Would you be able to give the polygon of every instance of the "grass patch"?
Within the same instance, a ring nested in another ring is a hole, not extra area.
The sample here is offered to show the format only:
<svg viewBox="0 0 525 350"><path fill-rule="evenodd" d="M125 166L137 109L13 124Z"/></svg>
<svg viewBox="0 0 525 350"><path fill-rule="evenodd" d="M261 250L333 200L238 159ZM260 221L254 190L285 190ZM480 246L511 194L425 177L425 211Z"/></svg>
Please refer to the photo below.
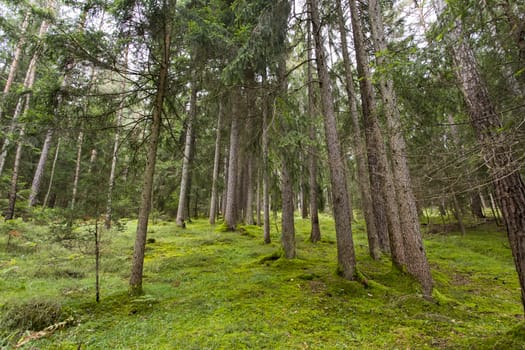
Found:
<svg viewBox="0 0 525 350"><path fill-rule="evenodd" d="M465 238L456 233L425 236L425 244L436 285L433 301L424 300L414 279L393 269L387 257L377 261L369 258L364 226L355 224L354 235L360 281L345 281L336 275L336 250L333 223L328 216L321 215L322 240L315 244L309 242L309 221L297 218L297 259L287 260L282 257L278 232L272 231L272 244L262 244L262 230L256 226L239 226L240 232L225 231L202 220L194 220L183 229L170 222L159 222L150 228L144 269L144 287L147 294L137 299L128 296L127 289L133 246L135 223L131 220L122 231L102 232L101 303L94 301L94 258L86 244L66 247L55 242L42 240L42 227L35 227L39 235L31 236L31 227L24 227L24 241L37 245L38 249L0 251L0 287L3 324L0 328L0 346L12 346L18 339L13 335L35 328L44 328L71 315L74 322L46 337L31 342L23 348L56 349L244 349L523 349L525 334L518 282L505 236L494 227L480 226L469 231ZM14 321L13 310L34 310L36 301L53 301L47 307L59 309L44 314L59 317L41 321Z"/></svg>

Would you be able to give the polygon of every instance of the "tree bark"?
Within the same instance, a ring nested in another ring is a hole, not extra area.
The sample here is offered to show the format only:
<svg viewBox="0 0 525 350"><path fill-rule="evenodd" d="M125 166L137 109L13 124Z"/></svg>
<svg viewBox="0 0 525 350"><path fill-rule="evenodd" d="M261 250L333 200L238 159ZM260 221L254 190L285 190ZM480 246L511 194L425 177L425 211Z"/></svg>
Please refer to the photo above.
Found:
<svg viewBox="0 0 525 350"><path fill-rule="evenodd" d="M162 55L158 79L158 83L152 115L151 133L148 146L146 166L143 178L143 182L134 249L129 287L129 291L131 295L139 295L143 294L143 289L142 285L144 257L149 216L151 205L152 193L157 153L157 148L160 136L161 125L164 100L168 83L168 77L170 62L170 51L172 22L172 18L169 13L164 16ZM166 8L167 4L163 3L164 12L168 12ZM175 0L172 0L170 5L175 6Z"/></svg>
<svg viewBox="0 0 525 350"><path fill-rule="evenodd" d="M321 31L319 11L317 0L309 0L311 18L315 47L318 76L320 81L321 98L324 120L324 124L326 143L329 159L329 164L335 225L337 244L338 266L343 277L347 279L354 279L356 274L356 263L353 242L350 216L351 210L348 194L344 163L338 136L336 119L334 109L330 78L328 74L328 69L326 65L326 57L321 36Z"/></svg>
<svg viewBox="0 0 525 350"><path fill-rule="evenodd" d="M25 16L20 29L20 38L17 43L9 70L8 76L4 86L2 98L0 100L0 120L3 116L3 103L4 105L6 95L10 92L11 87L14 81L15 75L17 71L23 47L24 47L26 39L26 32L29 24L30 12L28 11Z"/></svg>
<svg viewBox="0 0 525 350"><path fill-rule="evenodd" d="M415 196L413 192L410 174L407 159L406 145L404 137L392 79L387 68L383 73L377 74L378 83L383 103L388 130L392 164L394 184L399 210L399 215L404 244L407 270L412 275L421 283L423 293L425 297L430 298L432 294L433 284L430 268L423 245ZM380 4L377 0L369 0L369 14L372 32L372 36L376 52L376 62L379 67L386 67L389 63L385 54L388 49L386 44Z"/></svg>
<svg viewBox="0 0 525 350"><path fill-rule="evenodd" d="M367 156L375 221L381 249L386 252L389 245L393 265L401 270L405 264L405 256L399 220L399 215L394 193L392 176L388 161L375 105L375 96L367 53L366 53L362 28L355 0L350 0L350 4L357 68L361 94Z"/></svg>
<svg viewBox="0 0 525 350"><path fill-rule="evenodd" d="M30 93L25 96L21 96L19 99L7 133L8 136L4 139L4 142L0 151L0 175L2 174L10 142L9 135L14 133L18 119L29 103L30 97ZM26 72L23 86L24 90L28 91L32 89L35 80L36 70L36 66L41 52L41 48L37 48L32 57ZM44 20L39 27L38 39L42 40L47 31L49 24Z"/></svg>
<svg viewBox="0 0 525 350"><path fill-rule="evenodd" d="M312 63L314 59L311 34L311 23L307 23L307 46L308 58L307 71L308 107L308 116L310 120L309 135L310 145L308 151L309 186L310 219L311 223L310 240L313 244L321 240L321 235L319 221L319 211L318 204L319 200L318 195L318 184L317 175L318 171L317 146L317 130L315 125L318 118L318 112L316 94L314 88L313 71Z"/></svg>
<svg viewBox="0 0 525 350"><path fill-rule="evenodd" d="M115 184L117 161L118 163L118 155L120 144L120 131L124 110L125 104L125 100L121 99L118 109L116 113L115 131L112 155L112 159L109 178L108 183L108 187L106 207L105 222L105 226L108 230L111 228L113 212L112 204L113 198L113 192ZM124 56L124 70L128 70L129 46L128 44L125 49ZM126 80L124 79L121 84L121 92L124 93L126 89Z"/></svg>
<svg viewBox="0 0 525 350"><path fill-rule="evenodd" d="M504 131L502 131L502 121L489 95L487 87L481 76L474 53L463 31L461 22L457 19L456 26L450 34L450 41L457 79L469 112L469 117L484 158L485 163L489 169L494 186L496 199L500 205L521 287L521 295L522 303L525 309L525 185L520 174L520 164L514 159Z"/></svg>
<svg viewBox="0 0 525 350"><path fill-rule="evenodd" d="M246 193L244 220L245 224L252 225L254 224L253 209L253 199L254 195L253 186L253 158L247 156L245 160L247 164L246 165L246 172L245 177L246 185L246 189L245 193Z"/></svg>
<svg viewBox="0 0 525 350"><path fill-rule="evenodd" d="M44 172L45 165L48 157L50 147L53 134L53 129L49 129L46 134L46 136L42 148L38 163L33 178L30 195L29 196L29 206L31 207L35 205L37 196L40 190L41 181L43 176Z"/></svg>
<svg viewBox="0 0 525 350"><path fill-rule="evenodd" d="M60 145L60 137L57 141L54 158L53 161L50 176L49 182L47 190L42 206L44 208L47 206L52 187L53 184L55 171L59 153Z"/></svg>
<svg viewBox="0 0 525 350"><path fill-rule="evenodd" d="M187 207L189 203L187 203L189 191L189 183L192 154L193 128L193 124L196 118L197 110L197 83L193 81L192 85L190 103L188 117L186 121L186 131L185 144L183 156L182 171L180 186L179 199L176 221L176 224L181 227L185 227L185 221L189 215L189 209L187 212Z"/></svg>
<svg viewBox="0 0 525 350"><path fill-rule="evenodd" d="M219 174L220 157L221 139L221 128L223 109L223 102L221 98L219 102L219 107L217 123L216 139L215 143L214 164L212 179L212 184L210 204L209 221L210 224L214 225L217 214L217 206L218 202L217 189L217 185Z"/></svg>
<svg viewBox="0 0 525 350"><path fill-rule="evenodd" d="M8 196L8 207L5 214L5 221L10 220L14 218L16 200L17 196L17 188L20 164L23 145L23 140L25 133L25 128L26 127L22 126L19 132L18 140L17 145L14 162L9 193ZM24 114L27 112L29 104L29 99L28 97L25 109Z"/></svg>
<svg viewBox="0 0 525 350"><path fill-rule="evenodd" d="M347 33L345 26L345 21L341 4L341 0L337 0L338 25L341 36L342 53L345 72L345 84L353 129L353 141L354 153L356 160L357 176L357 180L360 193L364 216L366 224L369 248L369 252L372 258L376 260L380 258L380 248L372 202L370 187L370 179L367 169L365 143L361 130L359 119L359 114L356 100L357 96L355 91L352 73L352 66L348 50Z"/></svg>
<svg viewBox="0 0 525 350"><path fill-rule="evenodd" d="M263 196L263 234L264 242L267 244L271 243L270 228L270 214L269 179L269 143L268 137L269 123L268 119L269 115L268 96L265 90L266 88L265 78L263 75L263 81L262 88L264 95L262 101L262 116L263 120L262 127L262 158Z"/></svg>
<svg viewBox="0 0 525 350"><path fill-rule="evenodd" d="M282 217L281 240L285 258L292 259L296 257L295 233L294 220L293 186L292 179L288 168L288 164L286 158L282 158L281 167L282 165L281 174Z"/></svg>
<svg viewBox="0 0 525 350"><path fill-rule="evenodd" d="M238 106L240 95L238 91L234 91L233 102L232 100L233 105L230 135L229 157L227 195L225 213L224 215L225 223L228 229L234 231L236 228L237 222L236 201L237 187L239 144L239 118L238 114L239 110Z"/></svg>
<svg viewBox="0 0 525 350"><path fill-rule="evenodd" d="M82 151L82 147L84 135L83 131L80 131L77 140L77 154L76 161L74 178L73 182L72 195L71 199L70 208L72 210L75 208L78 189L78 185L79 181L81 164Z"/></svg>

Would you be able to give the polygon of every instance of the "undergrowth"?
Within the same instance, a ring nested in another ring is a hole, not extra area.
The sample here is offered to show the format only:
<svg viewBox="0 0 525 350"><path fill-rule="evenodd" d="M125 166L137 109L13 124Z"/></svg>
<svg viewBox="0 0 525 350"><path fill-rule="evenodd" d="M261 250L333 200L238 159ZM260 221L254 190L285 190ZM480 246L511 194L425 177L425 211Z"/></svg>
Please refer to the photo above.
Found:
<svg viewBox="0 0 525 350"><path fill-rule="evenodd" d="M251 225L239 226L237 232L227 232L202 220L195 220L183 229L170 222L158 222L149 229L144 272L145 295L137 298L126 294L133 249L135 222L129 222L124 230L102 232L101 303L95 303L94 278L94 256L85 244L64 246L52 239L43 239L42 228L24 226L24 237L12 237L10 250L5 250L5 240L0 247L0 288L1 292L0 347L13 346L24 332L37 331L70 317L74 319L68 326L42 338L31 341L21 348L58 349L525 349L525 330L518 283L505 235L493 226L477 226L462 237L457 232L425 236L425 244L435 282L433 301L423 299L416 281L392 268L386 256L376 262L368 256L364 225L354 224L354 236L360 281L346 281L337 276L335 235L331 218L321 215L322 240L316 244L309 243L309 220L297 219L297 259L287 260L282 257L278 234L272 224L272 244L264 244L260 227ZM48 310L42 313L33 312L39 323L31 319L32 310Z"/></svg>

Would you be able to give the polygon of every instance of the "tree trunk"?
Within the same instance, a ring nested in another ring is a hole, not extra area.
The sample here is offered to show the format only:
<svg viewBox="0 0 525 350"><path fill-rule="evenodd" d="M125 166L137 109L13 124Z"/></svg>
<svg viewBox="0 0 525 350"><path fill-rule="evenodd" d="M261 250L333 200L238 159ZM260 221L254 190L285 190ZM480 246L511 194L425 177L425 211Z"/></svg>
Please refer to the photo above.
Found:
<svg viewBox="0 0 525 350"><path fill-rule="evenodd" d="M309 0L315 47L318 76L320 81L321 98L324 120L324 125L327 151L328 151L334 216L337 244L338 266L343 277L347 279L354 279L356 274L356 264L351 225L350 215L351 209L348 194L345 171L338 134L331 87L321 33L319 10L317 0Z"/></svg>
<svg viewBox="0 0 525 350"><path fill-rule="evenodd" d="M189 188L190 169L191 165L190 161L192 158L193 124L196 118L197 110L197 85L194 81L192 85L190 103L188 117L186 121L186 133L182 167L182 172L180 186L180 190L178 207L176 220L176 224L181 227L185 227L185 221L189 216L189 210L187 212Z"/></svg>
<svg viewBox="0 0 525 350"><path fill-rule="evenodd" d="M467 235L466 234L465 226L464 226L461 209L458 202L457 197L455 194L452 195L453 199L454 211L454 215L458 223L462 237L463 236Z"/></svg>
<svg viewBox="0 0 525 350"><path fill-rule="evenodd" d="M245 160L247 164L246 169L246 190L245 211L244 220L245 224L252 225L254 224L253 209L253 199L254 195L253 186L253 158L248 156Z"/></svg>
<svg viewBox="0 0 525 350"><path fill-rule="evenodd" d="M262 116L263 120L262 127L262 158L263 196L263 232L264 242L267 244L271 243L270 228L270 205L269 188L270 184L269 173L269 142L268 138L269 124L268 118L269 116L268 95L266 91L266 86L265 77L263 74L262 92L263 90L264 95L262 99Z"/></svg>
<svg viewBox="0 0 525 350"><path fill-rule="evenodd" d="M317 154L318 150L316 146L317 142L317 130L315 125L318 118L318 112L316 94L314 89L313 70L312 64L313 60L311 29L311 23L308 23L307 43L308 51L307 77L308 99L308 116L310 120L309 133L309 138L310 142L308 159L309 177L309 192L310 214L311 225L310 240L313 243L320 241L321 237L318 212L319 212L318 204L319 200L318 195L318 179L317 181L318 163Z"/></svg>
<svg viewBox="0 0 525 350"><path fill-rule="evenodd" d="M22 151L25 132L25 128L26 127L22 126L19 132L18 140L17 145L14 162L13 170L12 172L10 188L8 196L8 207L5 214L5 221L13 219L15 211L15 207L17 195L17 184L19 172ZM28 111L29 99L28 97L25 109L24 114Z"/></svg>
<svg viewBox="0 0 525 350"><path fill-rule="evenodd" d="M36 198L40 190L41 181L44 173L45 164L46 164L53 134L53 130L49 129L46 134L46 135L37 166L33 179L32 183L31 190L29 197L29 204L30 208L36 204Z"/></svg>
<svg viewBox="0 0 525 350"><path fill-rule="evenodd" d="M345 84L353 129L353 144L356 161L357 175L357 179L366 225L369 248L369 252L372 258L376 260L380 258L380 250L379 239L376 228L375 216L374 215L370 190L370 178L368 174L365 156L365 145L359 121L359 114L356 100L357 96L355 91L352 73L352 67L348 50L347 34L345 26L345 21L341 4L341 0L337 0L338 23L341 36L341 42L345 73ZM388 248L387 243L383 246Z"/></svg>
<svg viewBox="0 0 525 350"><path fill-rule="evenodd" d="M9 70L8 76L4 86L2 98L0 100L0 120L3 116L3 106L6 97L9 92L14 81L15 75L17 71L23 47L24 47L26 39L26 33L28 26L29 22L30 12L28 11L25 16L20 29L20 39L19 39L14 52L12 61Z"/></svg>
<svg viewBox="0 0 525 350"><path fill-rule="evenodd" d="M131 273L129 285L129 291L131 295L139 295L143 294L142 281L145 248L149 215L151 207L152 193L157 153L157 148L160 136L162 112L164 100L168 83L168 77L170 62L170 53L171 35L172 19L170 15L166 13L163 32L162 59L160 65L158 84L154 104L152 115L151 133L148 145L147 158L143 181L142 191L139 211ZM175 0L170 2L175 7ZM166 3L163 3L164 10L166 10Z"/></svg>
<svg viewBox="0 0 525 350"><path fill-rule="evenodd" d="M393 187L392 177L380 128L375 103L375 96L367 53L366 53L362 28L355 0L351 0L350 4L357 68L359 77L365 132L366 147L371 188L371 192L377 233L379 238L380 246L383 251L388 251L385 246L389 245L393 265L401 270L405 264L405 258L402 235L400 230L399 215Z"/></svg>
<svg viewBox="0 0 525 350"><path fill-rule="evenodd" d="M80 174L81 161L82 153L82 147L84 135L83 131L80 131L78 136L77 143L77 155L76 160L75 173L73 183L72 195L71 200L70 207L72 211L75 207L76 203L76 199L78 190L78 186Z"/></svg>
<svg viewBox="0 0 525 350"><path fill-rule="evenodd" d="M24 106L29 104L30 94L25 95L27 96L21 96L19 99L7 133L8 136L4 139L4 142L0 151L0 175L2 174L10 141L9 137L15 130L18 119L26 107ZM27 69L24 81L23 88L26 92L32 89L35 79L36 71L36 66L41 52L41 48L39 48L34 52ZM38 39L42 40L48 29L48 23L44 20L42 22L39 30Z"/></svg>
<svg viewBox="0 0 525 350"><path fill-rule="evenodd" d="M230 132L230 140L229 157L227 195L225 213L224 215L225 223L228 229L233 231L236 229L237 219L236 207L237 203L235 202L237 191L238 161L239 149L239 115L238 117L239 110L238 106L239 92L235 90L232 102L233 104L231 127Z"/></svg>
<svg viewBox="0 0 525 350"><path fill-rule="evenodd" d="M47 190L42 206L44 208L47 206L52 187L53 184L55 171L59 153L60 145L60 137L57 141L54 158L53 161L50 176L49 182Z"/></svg>
<svg viewBox="0 0 525 350"><path fill-rule="evenodd" d="M473 190L471 193L471 209L472 213L475 217L479 219L483 219L486 217L483 211L483 208L481 196L478 190Z"/></svg>
<svg viewBox="0 0 525 350"><path fill-rule="evenodd" d="M219 107L217 124L216 139L215 143L214 164L212 179L212 184L210 204L209 221L210 224L214 225L217 214L217 206L218 202L217 189L217 185L219 174L220 157L221 137L221 128L223 109L223 102L221 98L219 102Z"/></svg>
<svg viewBox="0 0 525 350"><path fill-rule="evenodd" d="M105 225L106 229L111 229L113 208L112 209L113 192L115 184L117 162L118 160L118 153L120 145L120 131L124 110L126 100L122 99L119 104L118 109L116 113L116 127L115 131L112 155L112 159L108 184L107 200L106 204ZM125 47L124 60L124 69L128 70L129 45ZM124 78L121 84L121 92L124 93L126 89L126 81Z"/></svg>
<svg viewBox="0 0 525 350"><path fill-rule="evenodd" d="M421 283L424 296L430 298L432 294L433 284L430 268L423 245L415 196L413 192L410 174L407 160L406 147L398 108L392 78L386 68L385 72L377 74L379 87L382 98L388 130L395 190L399 209L399 215L404 244L407 270L412 275ZM388 49L386 44L380 5L377 0L369 0L369 14L373 40L376 52L376 60L379 67L387 67L389 63L385 54Z"/></svg>
<svg viewBox="0 0 525 350"><path fill-rule="evenodd" d="M287 160L284 157L281 163L282 168L281 171L282 181L281 185L282 205L282 226L281 241L285 257L288 259L292 259L296 257L295 238L294 215L293 190L293 183L289 172Z"/></svg>
<svg viewBox="0 0 525 350"><path fill-rule="evenodd" d="M456 26L450 35L450 40L456 72L456 76L469 112L470 120L483 155L485 163L489 169L495 189L496 199L500 204L514 260L520 283L522 303L525 309L525 185L520 174L520 164L513 159L512 151L502 127L501 118L490 98L486 84L482 79L474 53L463 32L461 22L457 19Z"/></svg>

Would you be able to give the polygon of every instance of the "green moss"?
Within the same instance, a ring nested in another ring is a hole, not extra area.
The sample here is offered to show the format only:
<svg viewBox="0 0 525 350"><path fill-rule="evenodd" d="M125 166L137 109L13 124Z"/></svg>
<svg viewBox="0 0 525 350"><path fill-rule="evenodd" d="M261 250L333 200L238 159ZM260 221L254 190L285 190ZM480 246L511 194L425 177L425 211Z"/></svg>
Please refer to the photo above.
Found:
<svg viewBox="0 0 525 350"><path fill-rule="evenodd" d="M132 297L127 294L135 225L131 220L127 225L127 231L113 231L104 239L102 259L102 301L96 304L94 298L93 256L74 247L66 248L47 242L39 243L43 247L30 252L0 252L0 286L5 306L28 301L36 296L56 301L76 319L76 326L55 332L52 336L31 342L30 347L45 349L77 348L102 349L138 348L143 349L346 349L452 349L461 348L484 349L523 349L523 328L519 288L511 257L502 234L489 228L469 231L464 239L457 235L434 235L424 240L436 286L432 301L423 299L416 281L405 273L395 270L386 256L377 261L369 258L364 227L353 227L360 281L346 281L335 274L337 259L333 222L327 215L321 215L322 241L317 244L309 243L309 220L297 219L297 259L283 259L278 233L272 232L273 244L261 244L262 231L256 226L241 226L246 233L222 231L202 220L195 220L182 230L173 223L159 222L153 226L155 243L148 245L144 269L143 295ZM17 340L5 334L0 343L5 347ZM32 240L31 227L27 227L27 239ZM73 279L67 271L79 272Z"/></svg>

